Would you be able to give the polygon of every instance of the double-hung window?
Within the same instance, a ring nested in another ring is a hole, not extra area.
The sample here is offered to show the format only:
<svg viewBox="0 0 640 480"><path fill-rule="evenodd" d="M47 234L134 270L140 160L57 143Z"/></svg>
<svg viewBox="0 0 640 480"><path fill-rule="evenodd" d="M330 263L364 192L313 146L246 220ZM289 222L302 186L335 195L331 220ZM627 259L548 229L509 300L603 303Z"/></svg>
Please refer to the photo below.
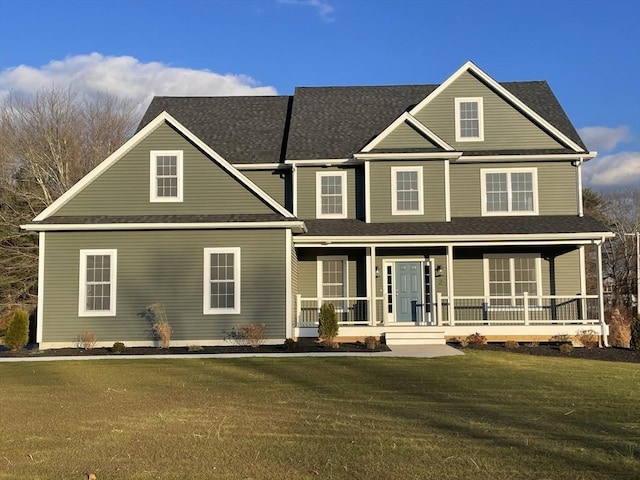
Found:
<svg viewBox="0 0 640 480"><path fill-rule="evenodd" d="M525 169L481 169L482 209L482 214L486 216L497 215L538 215L537 184L537 171L534 167Z"/></svg>
<svg viewBox="0 0 640 480"><path fill-rule="evenodd" d="M203 314L240 314L240 248L204 248L204 299Z"/></svg>
<svg viewBox="0 0 640 480"><path fill-rule="evenodd" d="M522 298L525 292L530 296L539 296L541 291L541 274L540 257L534 255L518 254L511 255L486 255L484 259L485 281L485 295L492 297L490 301L492 306L523 306ZM534 305L538 302L532 298L529 305Z"/></svg>
<svg viewBox="0 0 640 480"><path fill-rule="evenodd" d="M391 179L392 215L423 215L423 176L422 167L391 167Z"/></svg>
<svg viewBox="0 0 640 480"><path fill-rule="evenodd" d="M348 265L348 260L346 256L324 256L318 258L318 297L325 302L329 299L335 298L335 299L347 297L348 287L347 283L348 275L347 271ZM346 308L346 302L336 300L333 303L337 310L342 311Z"/></svg>
<svg viewBox="0 0 640 480"><path fill-rule="evenodd" d="M342 172L317 172L316 177L316 189L317 193L316 202L316 218L347 218L347 201L346 190L347 172Z"/></svg>
<svg viewBox="0 0 640 480"><path fill-rule="evenodd" d="M484 135L483 106L483 101L482 97L477 97L473 98L455 98L455 137L457 142L472 141L484 141Z"/></svg>
<svg viewBox="0 0 640 480"><path fill-rule="evenodd" d="M79 290L79 316L114 316L116 312L116 290L117 268L117 250L107 249L97 250L80 250Z"/></svg>
<svg viewBox="0 0 640 480"><path fill-rule="evenodd" d="M150 151L150 202L183 202L183 151Z"/></svg>

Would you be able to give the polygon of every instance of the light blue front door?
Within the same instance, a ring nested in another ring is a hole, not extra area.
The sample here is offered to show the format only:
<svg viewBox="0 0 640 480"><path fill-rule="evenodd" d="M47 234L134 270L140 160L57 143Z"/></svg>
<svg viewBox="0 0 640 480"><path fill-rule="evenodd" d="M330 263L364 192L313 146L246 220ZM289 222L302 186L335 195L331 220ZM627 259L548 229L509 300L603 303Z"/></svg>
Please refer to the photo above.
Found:
<svg viewBox="0 0 640 480"><path fill-rule="evenodd" d="M395 262L396 309L395 320L398 322L414 322L422 320L422 303L421 298L422 294L421 273L421 263L409 261L407 262Z"/></svg>

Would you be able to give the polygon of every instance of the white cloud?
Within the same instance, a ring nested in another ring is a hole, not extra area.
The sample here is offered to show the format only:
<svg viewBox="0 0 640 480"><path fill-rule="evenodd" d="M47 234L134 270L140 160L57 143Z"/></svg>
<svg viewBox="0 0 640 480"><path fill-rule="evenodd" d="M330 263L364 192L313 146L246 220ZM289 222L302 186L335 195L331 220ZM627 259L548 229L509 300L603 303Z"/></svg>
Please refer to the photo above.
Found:
<svg viewBox="0 0 640 480"><path fill-rule="evenodd" d="M318 12L323 19L327 21L333 21L334 19L332 15L336 9L325 0L278 0L279 3L285 4L305 6L316 8Z"/></svg>
<svg viewBox="0 0 640 480"><path fill-rule="evenodd" d="M579 129L579 134L589 149L593 150L608 151L614 150L619 143L627 141L631 139L631 134L628 127L624 126L621 126L614 128L595 126L597 127L586 127Z"/></svg>
<svg viewBox="0 0 640 480"><path fill-rule="evenodd" d="M259 86L257 82L247 75L220 74L205 70L197 70L173 67L159 62L143 63L131 56L107 56L97 53L72 56L59 61L53 61L39 68L24 65L0 71L0 98L12 91L30 94L53 85L69 86L79 93L89 94L106 91L115 95L132 99L138 104L140 112L144 111L154 95L163 96L179 96L183 95L200 96L267 95L277 95L275 88L268 86Z"/></svg>
<svg viewBox="0 0 640 480"><path fill-rule="evenodd" d="M583 169L583 175L585 186L603 189L633 187L640 185L640 152L621 152L615 154L596 158L585 163Z"/></svg>

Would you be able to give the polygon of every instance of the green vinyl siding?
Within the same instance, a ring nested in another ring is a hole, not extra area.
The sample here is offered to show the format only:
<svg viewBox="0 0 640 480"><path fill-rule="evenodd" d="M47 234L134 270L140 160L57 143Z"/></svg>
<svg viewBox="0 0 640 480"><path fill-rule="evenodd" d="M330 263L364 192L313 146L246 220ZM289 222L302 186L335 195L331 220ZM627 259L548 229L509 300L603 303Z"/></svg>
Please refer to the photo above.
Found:
<svg viewBox="0 0 640 480"><path fill-rule="evenodd" d="M347 182L346 189L347 195L346 199L347 203L347 218L356 218L359 211L361 210L360 205L362 201L361 186L361 177L360 173L356 167L347 167L343 168L333 167L297 167L297 217L301 219L316 219L316 184L317 173L320 172L329 174L334 173L346 172L347 176Z"/></svg>
<svg viewBox="0 0 640 480"><path fill-rule="evenodd" d="M467 217L480 216L482 198L481 193L482 169L502 169L533 168L537 169L538 201L539 215L571 215L577 213L577 183L576 170L570 163L566 162L491 163L473 164L451 162L450 169L451 201L451 217Z"/></svg>
<svg viewBox="0 0 640 480"><path fill-rule="evenodd" d="M371 223L386 222L418 222L445 221L444 160L431 160L429 161L382 161L370 162L370 185L371 191L369 195L371 203ZM392 184L391 167L422 167L424 207L424 215L392 215Z"/></svg>
<svg viewBox="0 0 640 480"><path fill-rule="evenodd" d="M167 124L163 124L141 141L59 210L55 215L161 215L196 214L234 214L273 213L272 208L198 149L189 141ZM183 202L163 202L159 203L150 201L150 154L151 150L183 150L184 189Z"/></svg>
<svg viewBox="0 0 640 480"><path fill-rule="evenodd" d="M348 279L348 297L366 296L366 288L365 257L364 250L354 249L345 250L339 249L325 249L305 248L298 250L299 287L298 293L304 297L316 298L318 295L318 257L330 257L332 256L347 257L348 269L347 273Z"/></svg>
<svg viewBox="0 0 640 480"><path fill-rule="evenodd" d="M581 292L580 269L580 255L579 250L572 250L572 251L553 257L555 272L555 294L562 296L572 296L580 293L585 294L585 292Z"/></svg>
<svg viewBox="0 0 640 480"><path fill-rule="evenodd" d="M290 175L288 171L282 170L243 170L242 173L274 199L283 206L285 206L286 190L287 184L290 180Z"/></svg>
<svg viewBox="0 0 640 480"><path fill-rule="evenodd" d="M421 133L405 122L399 125L391 132L375 147L374 152L378 149L428 148L441 148L434 144Z"/></svg>
<svg viewBox="0 0 640 480"><path fill-rule="evenodd" d="M483 83L466 71L420 111L415 115L418 120L427 126L437 135L456 149L463 150L539 149L550 149L565 148L558 142ZM455 142L455 98L483 97L484 141L475 141Z"/></svg>
<svg viewBox="0 0 640 480"><path fill-rule="evenodd" d="M71 342L81 332L90 331L96 334L98 341L148 341L152 339L151 326L138 314L148 305L158 302L163 304L173 331L172 339L186 341L222 340L233 327L252 322L267 323L267 338L285 338L285 248L289 248L285 238L285 230L197 231L84 232L50 232L46 234L45 259L43 342ZM78 317L79 273L80 249L117 249L117 294L116 315L108 317ZM204 248L240 247L240 314L203 315L203 272Z"/></svg>

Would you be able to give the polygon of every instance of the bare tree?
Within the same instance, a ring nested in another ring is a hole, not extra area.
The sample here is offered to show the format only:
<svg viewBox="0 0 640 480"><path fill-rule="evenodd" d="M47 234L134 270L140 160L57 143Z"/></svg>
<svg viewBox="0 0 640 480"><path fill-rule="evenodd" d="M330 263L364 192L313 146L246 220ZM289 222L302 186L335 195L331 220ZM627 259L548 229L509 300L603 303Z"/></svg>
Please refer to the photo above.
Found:
<svg viewBox="0 0 640 480"><path fill-rule="evenodd" d="M65 89L54 86L40 91L32 96L10 95L0 101L0 309L13 304L34 304L37 282L37 239L34 235L20 230L19 225L28 222L122 144L132 134L136 121L133 102L107 94L80 96L70 88Z"/></svg>

